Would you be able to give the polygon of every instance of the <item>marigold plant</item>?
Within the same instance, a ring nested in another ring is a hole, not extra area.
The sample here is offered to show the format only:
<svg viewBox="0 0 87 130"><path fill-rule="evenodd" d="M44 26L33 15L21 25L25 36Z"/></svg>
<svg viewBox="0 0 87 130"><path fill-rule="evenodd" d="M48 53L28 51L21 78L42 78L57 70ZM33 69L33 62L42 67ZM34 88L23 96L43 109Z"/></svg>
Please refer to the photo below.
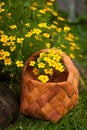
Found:
<svg viewBox="0 0 87 130"><path fill-rule="evenodd" d="M66 19L60 16L56 8L54 8L55 0L41 0L26 0L21 1L23 0L16 1L7 0L4 2L0 2L0 64L1 68L0 69L1 73L4 73L9 72L9 77L12 73L12 78L16 77L17 75L21 76L20 75L22 71L22 67L24 66L25 62L32 53L41 49L47 48L51 48L56 47L54 48L59 48L72 58L76 58L80 49L78 43L77 45L78 39L78 38L72 34L72 29L65 23L67 23ZM44 64L39 64L39 66L44 67ZM50 68L49 73L52 73L52 71ZM36 74L36 71L38 70L34 70ZM44 71L47 73L47 70Z"/></svg>

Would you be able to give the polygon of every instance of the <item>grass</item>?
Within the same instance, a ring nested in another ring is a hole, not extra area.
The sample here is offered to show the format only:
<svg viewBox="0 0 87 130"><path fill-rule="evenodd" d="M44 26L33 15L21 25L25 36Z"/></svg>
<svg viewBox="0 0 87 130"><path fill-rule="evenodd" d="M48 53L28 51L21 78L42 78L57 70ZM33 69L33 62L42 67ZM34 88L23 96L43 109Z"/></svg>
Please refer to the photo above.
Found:
<svg viewBox="0 0 87 130"><path fill-rule="evenodd" d="M80 23L73 25L71 25L73 29L73 33L76 34L79 38L79 45L81 49L81 54L82 52L83 58L78 60L80 61L80 62L83 66L87 68L87 62L86 64L87 58L87 22L83 23L85 22L81 23Z"/></svg>
<svg viewBox="0 0 87 130"><path fill-rule="evenodd" d="M73 29L73 33L77 35L79 38L79 45L81 49L81 52L83 56L84 57L76 60L78 60L78 64L79 62L81 66L82 65L85 69L86 71L87 69L87 62L86 64L87 58L87 22L83 22L85 21L82 22L77 24L72 24L71 26ZM82 78L81 76L81 81L83 79L85 80L80 82L82 82L82 86L86 86L87 88L87 78L85 78L84 79L84 75L86 77L87 73L86 75L87 72L84 72ZM79 70L80 72L80 68L78 68Z"/></svg>

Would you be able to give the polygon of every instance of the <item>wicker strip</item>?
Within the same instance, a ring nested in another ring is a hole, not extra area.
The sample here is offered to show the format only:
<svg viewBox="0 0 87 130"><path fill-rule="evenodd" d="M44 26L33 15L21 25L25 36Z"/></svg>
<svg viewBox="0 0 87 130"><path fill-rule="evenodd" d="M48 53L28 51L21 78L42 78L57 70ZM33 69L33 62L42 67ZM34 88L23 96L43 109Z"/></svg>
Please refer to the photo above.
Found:
<svg viewBox="0 0 87 130"><path fill-rule="evenodd" d="M37 80L37 77L34 76L32 72L32 70L29 66L29 62L37 57L40 52L46 50L42 50L38 52L33 54L27 61L23 69L23 73L22 78L23 76L22 83L22 91L21 100L20 111L21 113L39 118L42 118L49 121L56 122L60 119L67 113L76 105L78 104L79 94L78 90L79 80L79 75L78 71L74 65L69 57L63 53L62 56L63 61L65 65L65 70L62 74L55 78L53 82L51 82L43 83Z"/></svg>

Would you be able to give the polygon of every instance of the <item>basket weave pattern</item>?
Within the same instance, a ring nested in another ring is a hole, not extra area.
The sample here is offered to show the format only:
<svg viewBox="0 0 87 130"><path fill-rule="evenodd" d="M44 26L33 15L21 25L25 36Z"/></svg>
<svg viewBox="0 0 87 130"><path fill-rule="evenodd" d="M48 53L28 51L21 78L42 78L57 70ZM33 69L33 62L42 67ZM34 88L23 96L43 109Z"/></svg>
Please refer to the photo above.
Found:
<svg viewBox="0 0 87 130"><path fill-rule="evenodd" d="M54 122L56 122L64 116L69 111L76 105L78 104L78 98L79 98L78 94L79 76L78 70L76 68L69 57L63 53L62 56L63 61L65 65L67 71L66 71L57 77L56 77L54 81L52 82L43 83L35 79L37 78L32 74L32 70L29 67L29 62L37 56L41 51L39 51L31 56L27 61L23 69L22 82L22 92L21 99L20 112L23 114L29 115L35 117L40 118Z"/></svg>

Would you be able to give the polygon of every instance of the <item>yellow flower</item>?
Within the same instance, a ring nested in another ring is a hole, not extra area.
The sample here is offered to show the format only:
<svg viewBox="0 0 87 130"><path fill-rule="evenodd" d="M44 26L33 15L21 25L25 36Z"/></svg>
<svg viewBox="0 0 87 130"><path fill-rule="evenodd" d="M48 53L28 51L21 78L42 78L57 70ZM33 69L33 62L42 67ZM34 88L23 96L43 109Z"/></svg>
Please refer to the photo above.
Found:
<svg viewBox="0 0 87 130"><path fill-rule="evenodd" d="M13 46L9 48L11 49L9 50L14 51L16 47L16 46Z"/></svg>
<svg viewBox="0 0 87 130"><path fill-rule="evenodd" d="M41 41L42 41L42 38L41 40L40 35L35 35L35 39Z"/></svg>
<svg viewBox="0 0 87 130"><path fill-rule="evenodd" d="M70 42L71 47L70 45L70 50L74 50L75 49L80 50L80 48L81 47L77 46L75 42Z"/></svg>
<svg viewBox="0 0 87 130"><path fill-rule="evenodd" d="M33 34L33 30L30 30L26 35L25 33L25 37L31 37Z"/></svg>
<svg viewBox="0 0 87 130"><path fill-rule="evenodd" d="M45 7L44 11L46 12L47 11L52 12L53 10L51 8L47 7Z"/></svg>
<svg viewBox="0 0 87 130"><path fill-rule="evenodd" d="M58 54L59 55L55 54L53 57L53 60L59 62L59 61L61 58L62 57Z"/></svg>
<svg viewBox="0 0 87 130"><path fill-rule="evenodd" d="M7 16L9 19L11 17L11 13L8 13Z"/></svg>
<svg viewBox="0 0 87 130"><path fill-rule="evenodd" d="M12 61L11 62L11 58L7 58L4 60L4 64L7 65L11 65Z"/></svg>
<svg viewBox="0 0 87 130"><path fill-rule="evenodd" d="M35 61L30 61L30 64L28 65L33 66L35 65Z"/></svg>
<svg viewBox="0 0 87 130"><path fill-rule="evenodd" d="M48 63L49 63L51 59L48 57L44 57L43 60L47 62Z"/></svg>
<svg viewBox="0 0 87 130"><path fill-rule="evenodd" d="M43 27L47 27L47 23L41 23L37 25L42 28Z"/></svg>
<svg viewBox="0 0 87 130"><path fill-rule="evenodd" d="M45 74L48 74L52 76L53 74L53 69L51 68L49 69L44 69Z"/></svg>
<svg viewBox="0 0 87 130"><path fill-rule="evenodd" d="M70 53L70 56L72 59L75 58L74 54Z"/></svg>
<svg viewBox="0 0 87 130"><path fill-rule="evenodd" d="M70 42L70 45L76 47L76 43L72 42Z"/></svg>
<svg viewBox="0 0 87 130"><path fill-rule="evenodd" d="M65 39L72 42L74 37L70 32L66 38L65 36Z"/></svg>
<svg viewBox="0 0 87 130"><path fill-rule="evenodd" d="M26 27L30 27L30 23L26 23L25 25Z"/></svg>
<svg viewBox="0 0 87 130"><path fill-rule="evenodd" d="M35 2L31 5L36 6L37 6L37 3Z"/></svg>
<svg viewBox="0 0 87 130"><path fill-rule="evenodd" d="M33 71L34 74L37 75L39 74L39 70L36 68L34 68Z"/></svg>
<svg viewBox="0 0 87 130"><path fill-rule="evenodd" d="M40 58L44 57L45 56L45 52L41 52L40 54Z"/></svg>
<svg viewBox="0 0 87 130"><path fill-rule="evenodd" d="M23 67L24 65L23 66L23 61L18 61L20 60L16 61L17 68L18 67Z"/></svg>
<svg viewBox="0 0 87 130"><path fill-rule="evenodd" d="M55 61L54 60L50 60L48 63L50 67L55 67Z"/></svg>
<svg viewBox="0 0 87 130"><path fill-rule="evenodd" d="M52 43L46 43L46 47L49 48L50 48L51 44Z"/></svg>
<svg viewBox="0 0 87 130"><path fill-rule="evenodd" d="M59 27L58 29L57 27L57 31L58 33L62 31L62 28Z"/></svg>
<svg viewBox="0 0 87 130"><path fill-rule="evenodd" d="M69 33L68 36L69 38L73 39L74 38L73 34Z"/></svg>
<svg viewBox="0 0 87 130"><path fill-rule="evenodd" d="M46 11L44 10L39 10L39 13L45 14Z"/></svg>
<svg viewBox="0 0 87 130"><path fill-rule="evenodd" d="M59 14L56 12L52 11L52 13L55 17L56 16Z"/></svg>
<svg viewBox="0 0 87 130"><path fill-rule="evenodd" d="M36 33L37 35L41 33L42 31L40 29L34 28L33 31L33 33Z"/></svg>
<svg viewBox="0 0 87 130"><path fill-rule="evenodd" d="M32 6L32 7L29 8L32 10L36 10L36 8Z"/></svg>
<svg viewBox="0 0 87 130"><path fill-rule="evenodd" d="M50 0L51 2L55 2L55 0Z"/></svg>
<svg viewBox="0 0 87 130"><path fill-rule="evenodd" d="M17 38L17 43L22 43L24 39L25 38Z"/></svg>
<svg viewBox="0 0 87 130"><path fill-rule="evenodd" d="M49 6L52 6L54 4L51 2L47 2L48 7Z"/></svg>
<svg viewBox="0 0 87 130"><path fill-rule="evenodd" d="M1 7L6 4L3 2L1 2L0 4L0 8Z"/></svg>
<svg viewBox="0 0 87 130"><path fill-rule="evenodd" d="M4 34L4 31L0 30L0 34Z"/></svg>
<svg viewBox="0 0 87 130"><path fill-rule="evenodd" d="M58 28L56 26L52 24L51 27L52 28Z"/></svg>
<svg viewBox="0 0 87 130"><path fill-rule="evenodd" d="M60 45L62 48L66 48L66 46L64 44L60 44Z"/></svg>
<svg viewBox="0 0 87 130"><path fill-rule="evenodd" d="M5 58L5 53L3 49L1 49L0 52L0 60L6 59Z"/></svg>
<svg viewBox="0 0 87 130"><path fill-rule="evenodd" d="M59 17L58 15L58 20L62 21L66 21L65 20L63 17Z"/></svg>
<svg viewBox="0 0 87 130"><path fill-rule="evenodd" d="M12 29L17 29L17 26L16 25L15 25L8 26Z"/></svg>
<svg viewBox="0 0 87 130"><path fill-rule="evenodd" d="M73 39L69 37L65 37L65 39L69 41L73 41Z"/></svg>
<svg viewBox="0 0 87 130"><path fill-rule="evenodd" d="M10 53L7 51L4 52L5 57L10 56Z"/></svg>
<svg viewBox="0 0 87 130"><path fill-rule="evenodd" d="M51 37L49 36L51 35L47 33L43 33L43 36L47 38Z"/></svg>
<svg viewBox="0 0 87 130"><path fill-rule="evenodd" d="M15 42L11 41L13 42L8 42L8 46L14 46L15 44Z"/></svg>
<svg viewBox="0 0 87 130"><path fill-rule="evenodd" d="M9 40L13 41L17 38L15 36L11 36L10 35Z"/></svg>
<svg viewBox="0 0 87 130"><path fill-rule="evenodd" d="M58 49L58 54L61 55L62 54L62 50L60 49Z"/></svg>
<svg viewBox="0 0 87 130"><path fill-rule="evenodd" d="M56 65L55 69L61 72L65 71L64 70L64 66L60 63L56 64Z"/></svg>
<svg viewBox="0 0 87 130"><path fill-rule="evenodd" d="M46 83L49 79L47 75L41 75L38 77L38 81L39 80L44 83Z"/></svg>
<svg viewBox="0 0 87 130"><path fill-rule="evenodd" d="M6 42L2 44L4 45L2 46L10 46L10 42Z"/></svg>
<svg viewBox="0 0 87 130"><path fill-rule="evenodd" d="M50 55L54 55L56 53L54 49L49 49L48 51L49 55L50 57Z"/></svg>
<svg viewBox="0 0 87 130"><path fill-rule="evenodd" d="M10 54L8 51L4 51L2 48L0 51L0 60L2 60L11 55Z"/></svg>
<svg viewBox="0 0 87 130"><path fill-rule="evenodd" d="M70 46L70 50L75 50L75 47L74 46Z"/></svg>
<svg viewBox="0 0 87 130"><path fill-rule="evenodd" d="M45 68L45 64L43 62L39 62L38 64L38 68Z"/></svg>
<svg viewBox="0 0 87 130"><path fill-rule="evenodd" d="M53 21L54 24L57 25L58 25L58 22L57 21Z"/></svg>
<svg viewBox="0 0 87 130"><path fill-rule="evenodd" d="M67 26L64 27L64 32L67 32L71 30L71 28Z"/></svg>
<svg viewBox="0 0 87 130"><path fill-rule="evenodd" d="M1 35L1 37L0 41L5 43L5 41L6 43L9 39L7 35Z"/></svg>
<svg viewBox="0 0 87 130"><path fill-rule="evenodd" d="M4 11L4 9L2 9L2 7L4 4L3 3L5 2L0 2L0 13Z"/></svg>
<svg viewBox="0 0 87 130"><path fill-rule="evenodd" d="M5 11L5 9L2 9L0 6L0 13Z"/></svg>

